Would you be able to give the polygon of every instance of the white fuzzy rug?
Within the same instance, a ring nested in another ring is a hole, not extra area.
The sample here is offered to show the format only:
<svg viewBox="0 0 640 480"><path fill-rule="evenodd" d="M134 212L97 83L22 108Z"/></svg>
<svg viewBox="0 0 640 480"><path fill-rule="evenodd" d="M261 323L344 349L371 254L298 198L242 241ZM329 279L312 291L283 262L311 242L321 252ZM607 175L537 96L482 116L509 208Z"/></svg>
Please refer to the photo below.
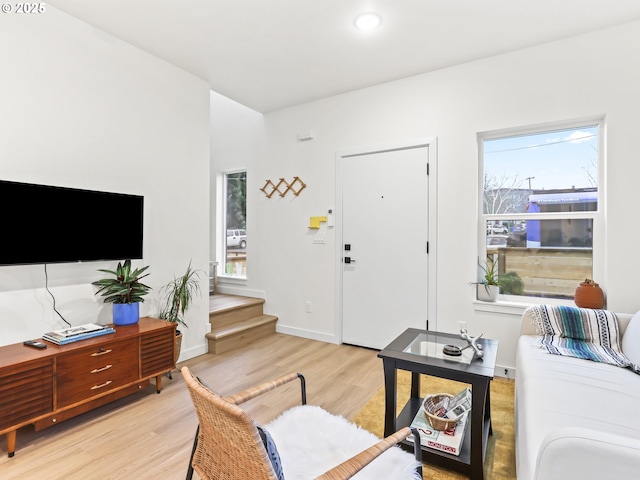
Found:
<svg viewBox="0 0 640 480"><path fill-rule="evenodd" d="M292 408L264 426L272 435L280 456L285 480L310 480L322 474L331 468L379 441L378 437L341 417L333 415L319 407L306 405ZM415 470L417 463L413 455L397 447L393 447L379 457L352 478L359 480L422 480Z"/></svg>

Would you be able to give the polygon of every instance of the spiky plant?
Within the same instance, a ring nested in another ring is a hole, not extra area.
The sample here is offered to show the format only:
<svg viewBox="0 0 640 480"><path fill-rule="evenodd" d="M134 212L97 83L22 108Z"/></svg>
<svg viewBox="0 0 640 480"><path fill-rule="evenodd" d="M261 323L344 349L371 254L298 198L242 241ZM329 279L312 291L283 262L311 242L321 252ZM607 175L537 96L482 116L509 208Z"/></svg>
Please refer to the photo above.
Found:
<svg viewBox="0 0 640 480"><path fill-rule="evenodd" d="M486 291L490 290L488 288L490 285L495 286L502 287L502 279L498 276L497 261L485 262L483 266L478 260L478 265L482 271L482 280L475 282L470 282L469 285L484 285Z"/></svg>
<svg viewBox="0 0 640 480"><path fill-rule="evenodd" d="M184 314L191 304L194 296L200 294L200 285L199 280L201 271L193 269L190 262L186 271L182 276L175 278L160 289L163 294L162 307L158 316L162 319L188 327L184 320Z"/></svg>

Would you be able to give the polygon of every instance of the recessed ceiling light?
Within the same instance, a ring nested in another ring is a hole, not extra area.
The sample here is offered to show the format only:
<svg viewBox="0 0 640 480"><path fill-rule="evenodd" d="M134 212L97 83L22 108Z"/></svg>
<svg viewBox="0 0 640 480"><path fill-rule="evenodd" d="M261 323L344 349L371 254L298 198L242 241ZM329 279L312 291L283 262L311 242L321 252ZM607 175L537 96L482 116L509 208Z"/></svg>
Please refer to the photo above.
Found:
<svg viewBox="0 0 640 480"><path fill-rule="evenodd" d="M365 31L370 31L378 27L382 22L382 18L378 13L372 12L368 12L360 14L356 17L354 21L354 25L360 30Z"/></svg>

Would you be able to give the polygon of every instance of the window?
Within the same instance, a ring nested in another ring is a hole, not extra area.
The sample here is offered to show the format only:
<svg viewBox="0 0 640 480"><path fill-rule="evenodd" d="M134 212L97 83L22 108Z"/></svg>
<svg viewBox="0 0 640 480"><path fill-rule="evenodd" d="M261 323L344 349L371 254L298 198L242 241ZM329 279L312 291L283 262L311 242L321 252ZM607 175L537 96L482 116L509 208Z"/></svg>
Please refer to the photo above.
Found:
<svg viewBox="0 0 640 480"><path fill-rule="evenodd" d="M486 255L487 263L498 262L498 270L504 284L501 290L504 299L515 300L530 297L573 299L576 287L586 278L602 277L602 226L603 196L599 186L600 173L602 169L602 120L595 121L547 128L479 134L479 147L481 183L480 222L480 259Z"/></svg>
<svg viewBox="0 0 640 480"><path fill-rule="evenodd" d="M246 171L239 171L224 174L225 224L224 248L225 256L225 266L224 275L234 277L246 277L247 254L246 253L247 240L246 223Z"/></svg>

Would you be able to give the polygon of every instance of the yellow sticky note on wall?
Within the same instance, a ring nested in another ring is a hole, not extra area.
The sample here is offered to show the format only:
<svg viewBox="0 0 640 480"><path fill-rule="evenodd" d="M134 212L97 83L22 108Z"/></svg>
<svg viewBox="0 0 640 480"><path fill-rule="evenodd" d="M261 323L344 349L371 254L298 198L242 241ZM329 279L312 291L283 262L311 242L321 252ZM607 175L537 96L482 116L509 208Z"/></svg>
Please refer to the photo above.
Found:
<svg viewBox="0 0 640 480"><path fill-rule="evenodd" d="M328 217L324 216L313 216L315 217L310 217L310 221L309 226L308 228L313 229L319 229L320 227L320 223L322 222L326 222Z"/></svg>

